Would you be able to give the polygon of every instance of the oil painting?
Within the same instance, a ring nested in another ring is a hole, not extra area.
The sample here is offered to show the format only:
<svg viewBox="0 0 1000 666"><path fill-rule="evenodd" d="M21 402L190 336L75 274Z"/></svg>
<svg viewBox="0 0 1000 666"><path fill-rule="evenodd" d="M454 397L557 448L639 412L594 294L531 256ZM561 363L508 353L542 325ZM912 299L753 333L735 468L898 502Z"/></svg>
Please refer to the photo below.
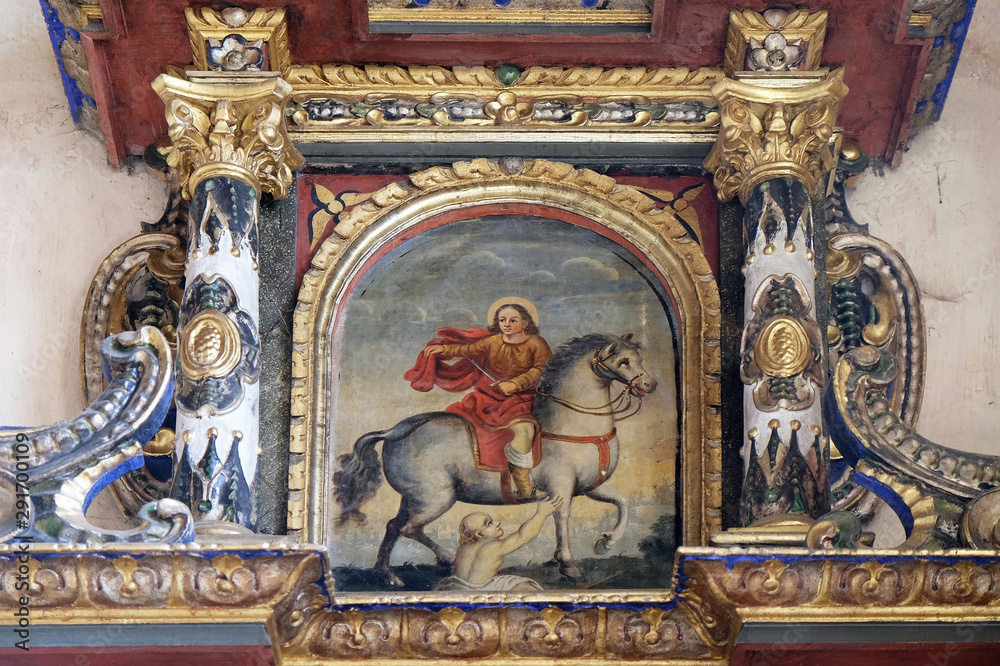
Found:
<svg viewBox="0 0 1000 666"><path fill-rule="evenodd" d="M359 271L339 308L331 348L335 380L329 395L332 497L330 558L338 591L428 590L495 591L661 588L669 585L679 529L677 514L678 421L676 317L667 288L641 257L597 223L549 218L536 213L486 215L428 226L401 239Z"/></svg>

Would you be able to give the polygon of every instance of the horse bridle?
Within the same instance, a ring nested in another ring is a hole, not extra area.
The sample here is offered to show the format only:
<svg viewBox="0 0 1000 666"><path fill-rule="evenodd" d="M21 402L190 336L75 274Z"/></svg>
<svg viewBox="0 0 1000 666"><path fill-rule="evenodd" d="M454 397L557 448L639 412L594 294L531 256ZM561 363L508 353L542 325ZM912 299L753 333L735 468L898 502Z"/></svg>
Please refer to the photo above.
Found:
<svg viewBox="0 0 1000 666"><path fill-rule="evenodd" d="M648 373L644 371L629 379L607 365L607 361L613 354L609 353L601 357L602 347L597 347L591 359L591 367L603 380L620 382L625 386L618 395L607 403L594 407L589 407L575 404L541 391L536 391L536 394L547 398L560 405L582 414L594 416L617 416L620 421L635 415L641 409L643 397L641 393L634 393L635 384L644 377L648 377ZM638 402L634 410L627 414L632 408L633 397L638 397ZM603 370L599 375L598 369Z"/></svg>
<svg viewBox="0 0 1000 666"><path fill-rule="evenodd" d="M643 378L650 376L644 371L639 373L630 379L625 377L609 366L605 363L614 354L610 351L602 357L601 354L602 349L600 346L594 353L591 362L591 366L595 369L600 368L611 376L603 378L613 381L617 381L625 385L627 391L632 391L635 387L636 383Z"/></svg>

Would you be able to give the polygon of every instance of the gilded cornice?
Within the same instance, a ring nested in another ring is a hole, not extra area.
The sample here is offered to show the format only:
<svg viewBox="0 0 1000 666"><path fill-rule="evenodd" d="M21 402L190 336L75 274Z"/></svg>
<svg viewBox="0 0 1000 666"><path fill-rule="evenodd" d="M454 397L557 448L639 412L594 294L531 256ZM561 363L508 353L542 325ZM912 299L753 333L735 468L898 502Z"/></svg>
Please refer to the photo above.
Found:
<svg viewBox="0 0 1000 666"><path fill-rule="evenodd" d="M738 194L744 204L755 186L771 178L792 177L806 185L814 199L819 199L822 180L837 164L835 149L836 121L840 103L848 92L841 69L819 77L789 79L780 74L766 73L740 80L726 79L714 86L712 91L719 101L722 124L717 142L704 162L705 168L712 172L719 200L728 201Z"/></svg>
<svg viewBox="0 0 1000 666"><path fill-rule="evenodd" d="M681 666L727 663L738 628L745 622L812 622L836 625L843 622L889 622L998 621L1000 563L983 551L959 550L927 552L874 550L738 549L681 548L677 557L677 572L666 599L656 602L629 601L611 592L592 605L518 597L435 600L395 595L381 603L342 603L324 575L326 562L321 548L276 544L243 545L237 549L208 543L181 550L147 545L97 549L74 546L33 546L27 557L15 546L0 546L0 610L11 619L20 602L14 582L24 581L31 597L31 626L77 623L210 624L258 622L267 624L277 663L310 664L363 659L412 664L419 660L439 660L456 663L479 658L506 665L525 661L588 665L625 661Z"/></svg>
<svg viewBox="0 0 1000 666"><path fill-rule="evenodd" d="M248 182L258 191L268 192L278 199L283 198L292 182L294 170L304 164L304 159L293 146L285 130L284 107L292 88L275 73L245 73L227 72L190 74L187 80L164 74L153 81L153 88L165 102L169 136L172 143L167 158L168 165L178 172L183 182L185 195L188 199L198 183L213 176L229 176Z"/></svg>
<svg viewBox="0 0 1000 666"><path fill-rule="evenodd" d="M289 67L282 76L293 86L291 121L296 138L309 139L318 132L366 127L420 128L438 126L456 130L495 126L542 129L552 131L586 127L603 128L657 128L683 132L698 132L717 127L719 117L711 87L724 77L720 69L618 67L608 69L593 67L532 67L522 70L508 66L498 68L376 65L306 65Z"/></svg>

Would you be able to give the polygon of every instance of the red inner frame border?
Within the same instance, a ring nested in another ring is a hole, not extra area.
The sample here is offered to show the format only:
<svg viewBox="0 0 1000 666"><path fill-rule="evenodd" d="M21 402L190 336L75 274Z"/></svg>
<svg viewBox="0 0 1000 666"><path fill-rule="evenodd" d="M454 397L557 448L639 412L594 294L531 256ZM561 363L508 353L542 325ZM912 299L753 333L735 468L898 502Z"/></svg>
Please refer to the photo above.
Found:
<svg viewBox="0 0 1000 666"><path fill-rule="evenodd" d="M333 233L335 222L328 223L318 239L313 239L310 248L309 217L316 208L312 196L313 185L321 185L337 195L347 192L372 193L391 183L406 179L400 175L378 174L354 175L319 173L303 173L298 180L296 255L296 292L301 285L302 278L310 268L312 257L323 241ZM678 191L703 182L707 189L693 204L699 214L699 226L693 231L700 237L696 240L701 248L717 281L720 273L720 241L717 200L714 195L714 190L708 178L694 176L658 177L633 176L612 174L619 184L640 187L662 188ZM649 267L643 254L609 230L584 217L542 204L521 204L509 203L479 206L437 216L427 222L448 219L436 225L487 214L510 214L518 206L546 212L529 214L563 221L580 226L594 225L600 229L592 229L627 249ZM469 215L468 210L480 210L484 208L498 211ZM406 239L413 237L413 231L408 229ZM666 282L657 273L657 277L666 287ZM421 231L431 228L418 225ZM572 216L573 221L559 215Z"/></svg>

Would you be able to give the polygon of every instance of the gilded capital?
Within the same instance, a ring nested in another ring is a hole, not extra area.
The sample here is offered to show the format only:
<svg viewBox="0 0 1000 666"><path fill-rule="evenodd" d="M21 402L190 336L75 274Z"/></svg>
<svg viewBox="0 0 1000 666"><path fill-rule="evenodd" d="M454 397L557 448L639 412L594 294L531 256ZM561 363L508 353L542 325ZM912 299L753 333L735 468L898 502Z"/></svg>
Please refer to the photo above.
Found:
<svg viewBox="0 0 1000 666"><path fill-rule="evenodd" d="M719 200L728 201L738 194L744 205L755 186L771 178L792 177L803 183L816 198L825 175L835 168L837 159L832 141L840 103L849 91L843 80L843 69L838 69L815 81L780 78L768 74L724 80L715 85L712 91L718 100L721 114L721 128L716 143L703 164L712 173Z"/></svg>
<svg viewBox="0 0 1000 666"><path fill-rule="evenodd" d="M284 106L293 88L276 73L198 73L183 79L161 74L151 85L164 101L169 136L172 143L167 159L169 166L178 172L184 184L184 195L188 199L199 182L214 176L234 177L249 183L258 191L268 192L278 199L285 197L295 170L304 164L304 159L294 146L285 129Z"/></svg>

